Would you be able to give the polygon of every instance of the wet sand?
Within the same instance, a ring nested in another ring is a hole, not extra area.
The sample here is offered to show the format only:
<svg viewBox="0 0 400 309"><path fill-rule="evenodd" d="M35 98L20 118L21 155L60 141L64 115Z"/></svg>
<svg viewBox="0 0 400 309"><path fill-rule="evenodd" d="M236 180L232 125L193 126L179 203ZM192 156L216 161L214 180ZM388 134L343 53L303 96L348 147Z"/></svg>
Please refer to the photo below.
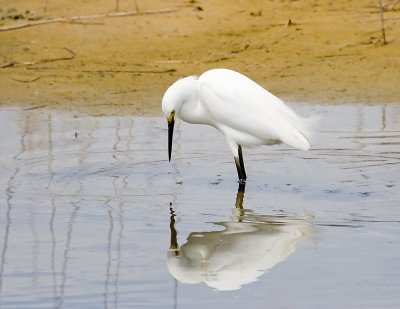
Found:
<svg viewBox="0 0 400 309"><path fill-rule="evenodd" d="M376 1L261 1L168 1L152 0L148 1L136 1L138 7L131 1L119 1L119 11L139 12L137 16L99 18L49 24L9 31L0 31L0 105L5 106L22 106L26 108L57 108L99 115L160 115L160 99L169 84L184 75L199 74L208 69L218 67L230 68L244 73L284 100L297 102L334 103L387 103L398 102L400 73L400 30L397 10L385 13L388 45L380 45L380 23ZM84 1L71 5L69 1L38 1L19 0L10 2L2 1L0 16L6 17L9 9L16 9L25 19L0 19L0 28L28 22L27 18L43 20L49 18L115 13L117 2L101 0L97 1ZM145 11L171 9L169 13L146 15Z"/></svg>
<svg viewBox="0 0 400 309"><path fill-rule="evenodd" d="M294 150L282 145L243 150L249 179L244 196L237 195L236 171L229 149L221 135L212 128L177 122L172 163L167 162L166 126L162 117L103 116L99 117L44 109L26 110L3 108L0 113L0 135L3 145L0 150L0 202L0 300L3 308L49 307L60 308L119 308L146 307L241 308L245 307L332 308L399 307L400 267L399 259L400 227L398 216L400 157L400 104L319 106L295 104L293 108L301 114L320 113L324 118L324 125L312 150L305 152Z"/></svg>

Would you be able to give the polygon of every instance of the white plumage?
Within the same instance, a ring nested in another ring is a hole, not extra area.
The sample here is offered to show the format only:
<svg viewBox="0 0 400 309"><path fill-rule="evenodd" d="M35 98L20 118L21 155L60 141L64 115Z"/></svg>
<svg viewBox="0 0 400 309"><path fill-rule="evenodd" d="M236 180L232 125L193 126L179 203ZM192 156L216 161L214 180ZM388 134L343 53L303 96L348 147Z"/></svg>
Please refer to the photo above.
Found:
<svg viewBox="0 0 400 309"><path fill-rule="evenodd" d="M162 108L170 125L169 146L169 153L171 153L172 143L173 119L175 114L185 122L212 125L223 133L233 153L238 171L240 183L245 183L246 177L241 150L241 146L269 145L282 142L300 150L308 150L311 146L310 133L304 120L278 98L247 77L237 72L226 69L214 69L197 76L191 76L179 80L169 87L162 100Z"/></svg>
<svg viewBox="0 0 400 309"><path fill-rule="evenodd" d="M204 282L209 286L221 291L234 290L240 289L243 285L256 281L262 275L290 256L295 250L298 243L312 233L311 224L311 218L304 216L293 218L276 217L250 213L252 211L245 210L245 222L240 222L243 218L243 210L234 209L234 220L230 222L217 223L224 230L191 233L184 244L180 247L169 251L167 255L167 267L172 276L182 283L193 284ZM240 213L240 216L235 215Z"/></svg>

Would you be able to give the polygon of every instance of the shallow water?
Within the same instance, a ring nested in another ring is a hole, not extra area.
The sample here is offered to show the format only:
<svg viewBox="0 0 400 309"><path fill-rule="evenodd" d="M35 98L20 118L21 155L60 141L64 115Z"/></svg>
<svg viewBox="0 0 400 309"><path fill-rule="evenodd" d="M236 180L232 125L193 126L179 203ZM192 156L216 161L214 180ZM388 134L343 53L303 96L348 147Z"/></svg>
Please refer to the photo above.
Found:
<svg viewBox="0 0 400 309"><path fill-rule="evenodd" d="M303 115L318 112L323 118L314 148L307 152L293 150L283 145L244 150L248 182L244 196L237 193L236 170L228 148L222 136L213 128L177 123L172 163L167 162L166 122L163 118L111 117L93 117L43 110L25 110L1 109L0 114L0 133L2 144L0 151L0 308L138 308L142 307L181 308L227 307L276 308L394 308L400 306L400 191L400 105L344 106L293 105Z"/></svg>

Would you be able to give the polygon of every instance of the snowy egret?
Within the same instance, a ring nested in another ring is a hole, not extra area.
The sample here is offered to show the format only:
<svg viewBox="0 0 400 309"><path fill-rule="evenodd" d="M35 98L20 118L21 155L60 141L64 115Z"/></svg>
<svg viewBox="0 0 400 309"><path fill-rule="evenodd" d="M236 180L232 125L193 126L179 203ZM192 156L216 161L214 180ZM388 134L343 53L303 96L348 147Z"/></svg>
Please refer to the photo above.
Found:
<svg viewBox="0 0 400 309"><path fill-rule="evenodd" d="M278 98L247 77L237 72L227 69L212 69L199 76L191 76L180 79L170 86L165 93L162 102L162 108L168 122L168 156L171 161L174 122L175 115L187 123L211 125L223 133L233 154L240 184L244 185L246 181L246 175L241 146L270 145L282 142L300 150L308 150L311 146L310 133L304 120Z"/></svg>
<svg viewBox="0 0 400 309"><path fill-rule="evenodd" d="M167 255L167 266L170 274L180 282L188 284L196 284L202 282L209 286L221 291L225 290L238 290L244 285L257 281L263 274L285 260L293 253L300 242L313 234L312 224L313 218L306 215L292 217L264 215L255 213L251 210L234 208L232 220L227 222L213 222L219 227L218 231L191 232L185 243L179 247L177 237L178 233L175 226L175 214L171 206L170 228L171 232L171 245Z"/></svg>

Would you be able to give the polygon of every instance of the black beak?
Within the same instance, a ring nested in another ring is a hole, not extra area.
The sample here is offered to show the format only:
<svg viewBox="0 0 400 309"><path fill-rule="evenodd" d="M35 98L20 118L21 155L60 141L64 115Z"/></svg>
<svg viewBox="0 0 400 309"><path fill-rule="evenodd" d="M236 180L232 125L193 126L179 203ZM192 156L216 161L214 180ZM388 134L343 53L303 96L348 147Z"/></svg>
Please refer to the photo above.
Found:
<svg viewBox="0 0 400 309"><path fill-rule="evenodd" d="M171 120L168 120L168 154L169 162L171 159L172 145L173 137L174 125L175 121L173 117L172 116Z"/></svg>

